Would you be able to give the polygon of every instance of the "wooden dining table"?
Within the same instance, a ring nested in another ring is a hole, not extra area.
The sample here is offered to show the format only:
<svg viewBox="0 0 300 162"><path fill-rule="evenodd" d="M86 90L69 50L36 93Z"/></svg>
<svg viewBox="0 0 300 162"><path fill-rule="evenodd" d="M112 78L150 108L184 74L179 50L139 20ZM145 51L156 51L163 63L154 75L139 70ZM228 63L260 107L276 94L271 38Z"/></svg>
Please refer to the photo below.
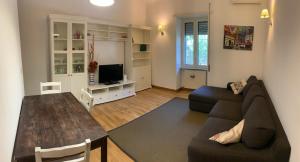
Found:
<svg viewBox="0 0 300 162"><path fill-rule="evenodd" d="M35 147L48 148L60 147L70 145L81 143L86 139L91 139L91 149L101 148L101 162L107 162L107 140L108 134L71 93L61 93L59 94L42 95L32 96L28 96L24 98L22 105L14 148L12 159L12 161L21 162L35 162Z"/></svg>

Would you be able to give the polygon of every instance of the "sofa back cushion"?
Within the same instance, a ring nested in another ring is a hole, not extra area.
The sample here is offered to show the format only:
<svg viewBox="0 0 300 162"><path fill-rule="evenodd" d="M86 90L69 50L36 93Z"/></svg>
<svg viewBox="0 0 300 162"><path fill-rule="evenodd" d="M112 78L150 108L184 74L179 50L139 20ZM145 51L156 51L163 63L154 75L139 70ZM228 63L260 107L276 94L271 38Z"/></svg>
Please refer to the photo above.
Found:
<svg viewBox="0 0 300 162"><path fill-rule="evenodd" d="M275 134L276 130L276 128L272 118L272 115L270 111L269 105L264 97L258 97L260 96L254 98L254 100L249 108L249 109L245 116L245 122L242 134L242 141L247 147L252 148L260 149L266 147L270 142Z"/></svg>
<svg viewBox="0 0 300 162"><path fill-rule="evenodd" d="M260 86L256 85L253 85L249 90L246 96L244 97L242 105L242 115L244 116L247 112L251 104L255 98L255 97L260 96L265 97L265 94L263 90Z"/></svg>
<svg viewBox="0 0 300 162"><path fill-rule="evenodd" d="M246 85L243 89L243 97L245 97L250 89L253 85L258 84L258 80L257 80L256 76L250 76L247 81L247 84Z"/></svg>

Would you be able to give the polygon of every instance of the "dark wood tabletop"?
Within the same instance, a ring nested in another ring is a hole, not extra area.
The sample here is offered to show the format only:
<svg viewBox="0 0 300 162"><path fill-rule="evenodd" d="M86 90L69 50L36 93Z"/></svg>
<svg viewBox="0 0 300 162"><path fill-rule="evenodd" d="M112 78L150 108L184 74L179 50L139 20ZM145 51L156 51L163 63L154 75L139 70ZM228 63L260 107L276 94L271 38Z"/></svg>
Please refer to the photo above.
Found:
<svg viewBox="0 0 300 162"><path fill-rule="evenodd" d="M12 161L23 162L34 162L35 147L50 148L76 144L84 142L84 140L89 138L91 141L91 148L94 149L101 147L102 161L107 161L107 134L103 128L97 123L89 113L71 93L62 93L60 94L56 94L37 96L29 96L24 98L20 115Z"/></svg>

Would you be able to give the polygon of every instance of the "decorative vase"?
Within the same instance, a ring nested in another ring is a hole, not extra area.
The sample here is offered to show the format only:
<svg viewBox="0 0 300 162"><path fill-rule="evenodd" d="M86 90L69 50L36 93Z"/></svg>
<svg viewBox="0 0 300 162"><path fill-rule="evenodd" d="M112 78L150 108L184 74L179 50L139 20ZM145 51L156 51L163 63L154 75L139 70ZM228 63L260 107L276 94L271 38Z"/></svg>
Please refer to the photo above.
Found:
<svg viewBox="0 0 300 162"><path fill-rule="evenodd" d="M95 73L89 73L89 84L91 85L95 85Z"/></svg>

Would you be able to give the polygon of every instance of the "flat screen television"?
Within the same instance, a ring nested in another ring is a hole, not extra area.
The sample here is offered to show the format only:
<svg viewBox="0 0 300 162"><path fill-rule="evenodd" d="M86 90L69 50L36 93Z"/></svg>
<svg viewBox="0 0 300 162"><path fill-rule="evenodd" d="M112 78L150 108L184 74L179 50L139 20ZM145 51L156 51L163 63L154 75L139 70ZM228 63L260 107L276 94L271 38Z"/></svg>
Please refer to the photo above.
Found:
<svg viewBox="0 0 300 162"><path fill-rule="evenodd" d="M109 65L99 65L99 83L110 84L115 84L122 80L123 80L123 64L113 64Z"/></svg>

